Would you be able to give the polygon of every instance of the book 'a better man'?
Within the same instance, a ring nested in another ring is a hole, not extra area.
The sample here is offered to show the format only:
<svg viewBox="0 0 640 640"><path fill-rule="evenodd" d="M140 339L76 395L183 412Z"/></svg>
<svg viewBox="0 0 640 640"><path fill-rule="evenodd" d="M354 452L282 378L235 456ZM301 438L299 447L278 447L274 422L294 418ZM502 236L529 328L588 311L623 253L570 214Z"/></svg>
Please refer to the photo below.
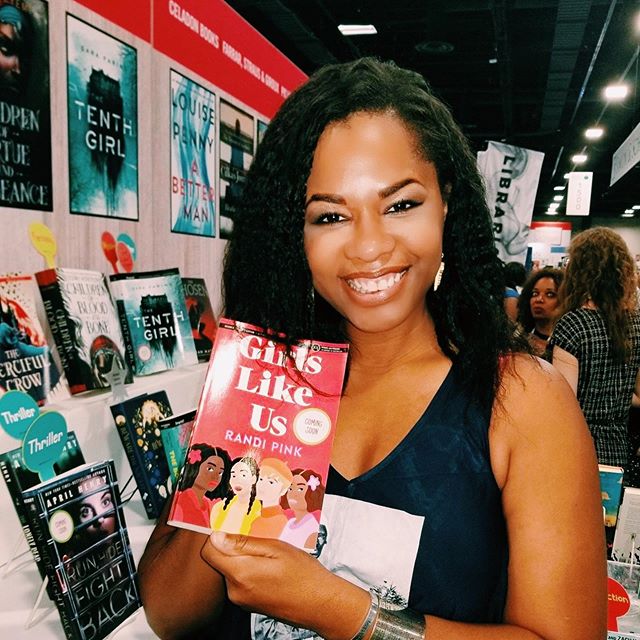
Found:
<svg viewBox="0 0 640 640"><path fill-rule="evenodd" d="M169 524L207 533L217 530L231 533L279 539L312 552L315 547L348 351L348 345L306 341L293 345L291 357L287 356L286 347L274 338L274 334L252 325L222 318L220 322L186 457L168 519Z"/></svg>

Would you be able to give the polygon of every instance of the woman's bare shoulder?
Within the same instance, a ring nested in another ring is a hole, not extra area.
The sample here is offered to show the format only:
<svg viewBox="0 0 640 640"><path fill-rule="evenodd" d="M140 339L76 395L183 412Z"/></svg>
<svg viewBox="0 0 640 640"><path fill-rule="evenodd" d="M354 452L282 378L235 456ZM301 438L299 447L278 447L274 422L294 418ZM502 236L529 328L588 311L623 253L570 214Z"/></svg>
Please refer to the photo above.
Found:
<svg viewBox="0 0 640 640"><path fill-rule="evenodd" d="M555 459L562 450L573 450L578 442L588 449L593 444L581 410L576 398L566 380L551 364L534 356L517 354L505 358L502 364L501 384L493 409L490 437L492 466L498 483L503 487L515 455L544 454L550 461Z"/></svg>

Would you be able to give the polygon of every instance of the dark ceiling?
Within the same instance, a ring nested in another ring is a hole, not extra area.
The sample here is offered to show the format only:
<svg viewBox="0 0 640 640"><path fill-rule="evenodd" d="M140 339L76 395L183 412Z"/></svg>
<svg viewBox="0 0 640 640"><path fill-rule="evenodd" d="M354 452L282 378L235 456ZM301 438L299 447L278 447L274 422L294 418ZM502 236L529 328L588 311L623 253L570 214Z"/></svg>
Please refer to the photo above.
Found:
<svg viewBox="0 0 640 640"><path fill-rule="evenodd" d="M476 150L484 149L490 139L545 152L545 156L533 219L548 219L544 214L554 195L553 186L565 184L563 175L571 170L594 171L591 217L620 217L624 210L640 203L640 165L610 187L611 156L640 120L639 67L640 31L636 24L640 13L640 0L374 0L231 0L227 2L307 74L326 63L349 60L365 55L375 55L421 72L454 113ZM606 103L601 92L606 84L624 79L631 87L630 95L621 103ZM339 23L373 23L379 33L345 38L336 28ZM596 144L585 139L584 129L599 122L606 133ZM589 159L585 165L574 167L570 156L586 148Z"/></svg>

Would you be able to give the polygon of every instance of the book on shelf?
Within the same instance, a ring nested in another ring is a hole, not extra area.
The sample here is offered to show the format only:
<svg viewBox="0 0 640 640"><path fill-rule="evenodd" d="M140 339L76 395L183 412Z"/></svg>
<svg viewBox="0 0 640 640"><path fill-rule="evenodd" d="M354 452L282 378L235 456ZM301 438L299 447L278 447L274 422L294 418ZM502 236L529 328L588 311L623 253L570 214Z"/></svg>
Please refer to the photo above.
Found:
<svg viewBox="0 0 640 640"><path fill-rule="evenodd" d="M23 495L27 516L41 556L66 637L72 640L99 640L109 634L141 606L135 566L131 550L113 462L108 460L81 466L25 491Z"/></svg>
<svg viewBox="0 0 640 640"><path fill-rule="evenodd" d="M617 520L617 516L620 504L624 471L623 467L599 464L599 473L601 493L605 526L610 527L615 527Z"/></svg>
<svg viewBox="0 0 640 640"><path fill-rule="evenodd" d="M175 485L185 460L186 452L189 442L196 411L193 410L182 414L168 417L164 419L159 423L160 431L163 447L171 476L172 482Z"/></svg>
<svg viewBox="0 0 640 640"><path fill-rule="evenodd" d="M204 278L184 277L182 279L185 296L187 311L199 362L208 362L210 356L217 325L216 318L214 314Z"/></svg>
<svg viewBox="0 0 640 640"><path fill-rule="evenodd" d="M222 318L219 325L184 464L169 515L169 524L207 533L215 530L280 539L310 551L315 548L323 497L347 357L347 345L305 341L292 346L291 354L287 355L285 347L273 334L253 325Z"/></svg>
<svg viewBox="0 0 640 640"><path fill-rule="evenodd" d="M80 269L55 268L42 271L35 274L50 327L71 392L75 394L95 389L105 389L110 387L109 374L114 366L125 370L125 383L131 383L133 379L132 373L125 361L125 346L115 307L104 275L100 272Z"/></svg>
<svg viewBox="0 0 640 640"><path fill-rule="evenodd" d="M640 562L640 488L624 487L616 525L612 548L612 560L636 564Z"/></svg>
<svg viewBox="0 0 640 640"><path fill-rule="evenodd" d="M22 447L20 447L0 454L0 471L9 492L23 531L42 577L44 578L44 568L27 519L22 494L25 491L41 482L40 476L26 467L23 460ZM70 431L67 435L67 441L57 461L53 466L56 475L60 475L69 470L86 463L74 432Z"/></svg>
<svg viewBox="0 0 640 640"><path fill-rule="evenodd" d="M36 312L35 297L36 288L33 276L22 274L7 274L0 276L0 393L15 390L27 393L40 405L44 405L53 393L59 391L62 386L61 377Z"/></svg>
<svg viewBox="0 0 640 640"><path fill-rule="evenodd" d="M111 406L111 412L124 448L147 515L150 520L158 518L167 499L171 492L171 482L170 473L163 447L159 423L173 413L166 392L159 391L154 393L140 395Z"/></svg>
<svg viewBox="0 0 640 640"><path fill-rule="evenodd" d="M182 282L178 268L154 271L116 274L110 275L110 284L116 303L127 349L127 360L137 375L145 375L197 363L198 359L189 321Z"/></svg>

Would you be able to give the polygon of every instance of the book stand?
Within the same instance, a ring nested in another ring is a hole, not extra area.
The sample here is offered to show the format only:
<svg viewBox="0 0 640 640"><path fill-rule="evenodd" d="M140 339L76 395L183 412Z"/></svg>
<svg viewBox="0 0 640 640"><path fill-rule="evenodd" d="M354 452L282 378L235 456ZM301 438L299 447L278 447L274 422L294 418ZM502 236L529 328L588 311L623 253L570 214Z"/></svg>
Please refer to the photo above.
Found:
<svg viewBox="0 0 640 640"><path fill-rule="evenodd" d="M16 541L12 548L13 549L9 559L0 566L2 566L2 570L0 574L0 579L3 579L9 575L19 570L24 566L29 564L28 560L31 556L29 549L20 551L26 541L25 537L22 531L20 531Z"/></svg>
<svg viewBox="0 0 640 640"><path fill-rule="evenodd" d="M21 530L10 558L10 559L3 564L0 576L3 579L31 564L32 555L29 549L20 551L26 540ZM55 608L53 607L39 608L48 583L48 577L45 577L41 584L35 601L24 624L24 629L30 629L51 613Z"/></svg>
<svg viewBox="0 0 640 640"><path fill-rule="evenodd" d="M55 607L47 607L43 609L39 609L40 603L46 591L49 579L45 577L41 585L35 601L24 626L25 629L29 629L35 626L45 618L53 611L55 611Z"/></svg>

